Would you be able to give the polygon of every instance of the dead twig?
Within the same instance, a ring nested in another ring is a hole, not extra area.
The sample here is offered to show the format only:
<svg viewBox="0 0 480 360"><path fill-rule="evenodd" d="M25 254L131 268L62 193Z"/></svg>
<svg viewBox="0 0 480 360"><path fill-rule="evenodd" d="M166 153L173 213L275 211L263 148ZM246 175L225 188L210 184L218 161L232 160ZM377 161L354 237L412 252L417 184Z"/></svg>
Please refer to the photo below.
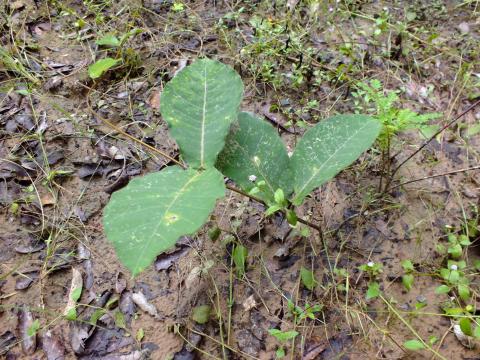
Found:
<svg viewBox="0 0 480 360"><path fill-rule="evenodd" d="M403 186L407 184L413 183L438 177L440 177L454 174L475 170L479 170L480 168L480 164L479 166L475 166L468 168L460 169L443 173L441 174L437 174L423 177L411 180L398 184L390 188L390 190Z"/></svg>
<svg viewBox="0 0 480 360"><path fill-rule="evenodd" d="M416 150L398 165L394 169L390 175L388 181L385 186L383 193L389 191L391 183L392 183L394 176L403 165L416 155L432 141L441 133L455 123L461 118L480 104L480 99L468 107L468 108L458 115L452 120L447 123L428 139Z"/></svg>

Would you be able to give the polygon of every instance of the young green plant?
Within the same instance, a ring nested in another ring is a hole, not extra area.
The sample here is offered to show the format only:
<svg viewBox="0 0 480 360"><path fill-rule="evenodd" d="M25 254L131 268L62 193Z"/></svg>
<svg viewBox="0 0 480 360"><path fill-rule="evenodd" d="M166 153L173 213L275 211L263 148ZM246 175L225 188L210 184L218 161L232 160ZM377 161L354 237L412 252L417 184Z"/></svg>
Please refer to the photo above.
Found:
<svg viewBox="0 0 480 360"><path fill-rule="evenodd" d="M255 192L255 197L268 205L271 213L284 209L291 224L295 224L294 207L300 205L309 193L329 180L357 159L375 141L382 125L376 120L364 115L338 115L323 121L308 130L298 144L292 156L288 156L284 143L271 125L249 113L239 112L243 89L242 81L233 69L219 62L202 58L181 71L166 85L162 95L161 113L178 145L183 159L190 167L170 166L161 171L132 180L128 186L114 193L104 212L104 227L107 237L113 244L122 263L135 275L144 270L160 253L173 247L180 236L193 234L205 223L217 200L225 195L224 176L230 177L244 192Z"/></svg>

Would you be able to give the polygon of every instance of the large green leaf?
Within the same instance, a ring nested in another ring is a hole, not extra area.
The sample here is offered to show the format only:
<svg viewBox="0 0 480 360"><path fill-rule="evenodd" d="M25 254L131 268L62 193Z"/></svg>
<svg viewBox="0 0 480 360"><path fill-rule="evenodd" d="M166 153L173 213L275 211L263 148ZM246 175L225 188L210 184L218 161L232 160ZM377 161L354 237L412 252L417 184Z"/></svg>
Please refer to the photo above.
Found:
<svg viewBox="0 0 480 360"><path fill-rule="evenodd" d="M243 91L243 84L239 76L232 68L217 61L202 59L195 62L181 71L166 85L161 97L161 112L163 117L168 124L184 158L193 168L206 168L214 165L218 154L223 148L230 125L236 118Z"/></svg>
<svg viewBox="0 0 480 360"><path fill-rule="evenodd" d="M179 167L175 166L131 181L127 187L113 194L110 201L104 211L104 226L107 237L113 244L119 258L126 267L135 275L145 269L155 258L158 254L172 247L180 236L193 233L202 226L215 206L216 199L224 196L225 188L222 175L214 168L200 172L192 169L184 170Z"/></svg>
<svg viewBox="0 0 480 360"><path fill-rule="evenodd" d="M292 192L292 183L293 179L289 165L289 158L284 145L276 130L271 125L249 113L241 112L238 117L238 121L233 124L224 148L217 160L216 167L225 175L232 179L245 191L249 191L260 181L265 181L265 191L255 195L267 201L272 201L276 190L281 187L287 196Z"/></svg>
<svg viewBox="0 0 480 360"><path fill-rule="evenodd" d="M300 205L305 197L313 190L333 178L336 174L356 160L360 155L372 145L379 133L381 128L380 122L370 117L362 115L338 115L321 122L307 131L298 144L291 158L291 164L294 174L294 188L295 194L292 201L295 205Z"/></svg>

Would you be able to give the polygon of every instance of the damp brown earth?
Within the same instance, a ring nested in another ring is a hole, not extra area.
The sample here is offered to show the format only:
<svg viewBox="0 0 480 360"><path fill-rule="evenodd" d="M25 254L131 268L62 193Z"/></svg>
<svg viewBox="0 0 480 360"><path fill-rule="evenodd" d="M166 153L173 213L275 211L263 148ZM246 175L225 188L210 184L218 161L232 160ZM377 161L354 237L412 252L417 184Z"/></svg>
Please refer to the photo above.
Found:
<svg viewBox="0 0 480 360"><path fill-rule="evenodd" d="M264 205L231 191L219 202L207 223L198 233L180 238L175 248L159 256L149 268L134 278L120 263L102 228L102 212L112 193L124 187L130 180L173 164L151 148L178 159L178 149L160 114L162 88L177 72L199 57L215 58L235 68L246 85L242 109L255 112L277 128L290 151L307 128L333 114L361 111L356 84L379 80L385 92L399 91L395 107L422 113L441 113L428 125L444 126L480 98L480 3L476 1L389 2L255 1L45 1L21 0L0 3L0 239L0 358L18 359L274 359L280 347L289 359L477 359L480 349L474 337L462 339L455 327L460 318L446 315L445 308L468 308L473 328L478 320L478 237L480 178L480 107L474 108L436 137L397 172L387 193L381 191L387 180L385 163L394 168L420 147L426 137L414 128L395 135L388 160L377 145L334 179L315 191L298 211L300 216L316 226L292 229L280 213L266 218ZM456 291L439 294L440 270L447 265L448 254L441 253L449 233L464 234L467 228L471 244L463 252L471 296L465 302ZM88 76L88 66L105 55L122 57L122 64L94 81ZM248 248L246 274L236 273L231 256L232 240ZM105 34L123 35L138 28L120 49L108 49L95 43ZM383 270L376 278L381 295L367 300L370 277L359 267L380 264ZM405 259L413 264L414 283L408 291L402 281ZM269 333L270 329L299 332L295 339L283 343ZM309 291L299 276L302 268L311 270L317 285ZM207 321L195 321L194 311L205 304L211 310ZM413 350L404 345L410 340L423 341L426 349ZM219 227L220 236L213 242L209 230ZM75 289L82 287L81 297L73 301ZM365 106L362 111L375 115L375 109Z"/></svg>

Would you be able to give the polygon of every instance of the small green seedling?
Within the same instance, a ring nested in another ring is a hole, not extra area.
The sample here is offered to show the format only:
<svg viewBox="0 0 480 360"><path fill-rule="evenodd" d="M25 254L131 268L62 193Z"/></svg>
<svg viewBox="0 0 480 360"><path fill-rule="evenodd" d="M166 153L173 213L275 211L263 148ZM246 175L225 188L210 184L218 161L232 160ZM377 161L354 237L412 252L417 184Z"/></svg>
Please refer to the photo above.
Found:
<svg viewBox="0 0 480 360"><path fill-rule="evenodd" d="M40 328L40 323L38 319L35 319L32 323L27 329L27 336L31 337L35 336Z"/></svg>
<svg viewBox="0 0 480 360"><path fill-rule="evenodd" d="M337 291L348 292L349 277L351 276L349 274L346 268L339 268L335 267L333 270L334 276L335 274L335 280Z"/></svg>
<svg viewBox="0 0 480 360"><path fill-rule="evenodd" d="M456 289L460 298L464 301L468 301L471 297L470 282L469 278L466 276L465 271L467 267L467 263L462 258L464 251L471 243L468 236L464 234L458 235L451 233L448 236L448 245L446 248L442 245L437 246L437 251L448 256L447 265L445 268L441 268L439 272L440 277L445 281L445 284L440 286L436 290L437 293L447 293L454 289Z"/></svg>
<svg viewBox="0 0 480 360"><path fill-rule="evenodd" d="M292 300L288 300L287 305L289 311L294 318L294 323L297 324L306 319L316 320L316 313L321 312L324 308L319 304L312 304L306 303L304 308L300 307L301 306L295 304Z"/></svg>
<svg viewBox="0 0 480 360"><path fill-rule="evenodd" d="M448 244L446 247L442 245L437 245L437 252L447 257L446 266L440 269L438 274L444 283L436 288L435 292L437 295L448 294L450 297L442 306L444 313L455 321L455 326L467 337L472 337L476 339L480 339L480 326L478 320L478 316L475 315L476 311L475 306L471 304L474 291L471 287L472 272L476 275L480 267L478 262L474 262L474 269L470 268L464 259L464 255L467 247L471 245L470 237L471 233L467 227L464 228L467 234L455 234L452 227L447 226L448 234Z"/></svg>
<svg viewBox="0 0 480 360"><path fill-rule="evenodd" d="M282 331L278 329L273 328L268 330L269 334L275 337L281 344L277 349L276 354L276 358L283 358L285 355L284 343L295 338L299 333L296 331Z"/></svg>
<svg viewBox="0 0 480 360"><path fill-rule="evenodd" d="M290 224L295 225L294 206L301 205L310 192L322 185L353 162L372 145L380 131L381 125L377 120L363 115L338 115L323 121L308 130L299 142L292 156L288 155L284 144L273 126L249 113L239 112L239 106L242 98L243 84L237 73L231 68L217 61L202 59L183 69L166 85L162 95L161 113L178 145L183 159L190 167L170 166L161 171L132 180L128 186L114 193L104 212L104 227L107 237L114 245L118 256L125 266L135 275L150 265L158 254L173 247L180 236L194 233L205 223L217 200L225 196L225 176L229 177L245 192L256 192L255 197L266 203L271 213L282 210L286 211Z"/></svg>
<svg viewBox="0 0 480 360"><path fill-rule="evenodd" d="M404 269L405 273L402 277L402 282L407 291L410 291L413 286L414 281L414 277L413 272L415 271L414 266L411 260L406 260L401 263L403 269Z"/></svg>
<svg viewBox="0 0 480 360"><path fill-rule="evenodd" d="M136 55L132 49L128 48L124 49L125 42L130 38L140 33L141 29L133 29L119 37L114 34L109 33L98 39L96 43L98 46L109 49L114 51L115 58L105 57L97 61L88 67L88 73L91 79L95 79L99 78L106 72L120 64L131 65L135 61Z"/></svg>
<svg viewBox="0 0 480 360"><path fill-rule="evenodd" d="M371 261L366 264L359 266L359 269L363 271L368 275L369 279L367 292L366 297L367 300L374 299L380 295L380 285L378 281L379 275L383 272L383 268L382 264L376 263Z"/></svg>
<svg viewBox="0 0 480 360"><path fill-rule="evenodd" d="M384 125L378 139L380 145L384 150L389 147L393 137L403 131L416 129L426 138L439 129L438 125L430 125L429 122L434 119L439 118L442 114L436 113L419 114L409 109L399 109L396 105L399 100L398 91L385 91L381 82L376 79L372 79L369 83L359 82L356 85L357 90L352 94L354 97L357 111L362 111L373 114Z"/></svg>

